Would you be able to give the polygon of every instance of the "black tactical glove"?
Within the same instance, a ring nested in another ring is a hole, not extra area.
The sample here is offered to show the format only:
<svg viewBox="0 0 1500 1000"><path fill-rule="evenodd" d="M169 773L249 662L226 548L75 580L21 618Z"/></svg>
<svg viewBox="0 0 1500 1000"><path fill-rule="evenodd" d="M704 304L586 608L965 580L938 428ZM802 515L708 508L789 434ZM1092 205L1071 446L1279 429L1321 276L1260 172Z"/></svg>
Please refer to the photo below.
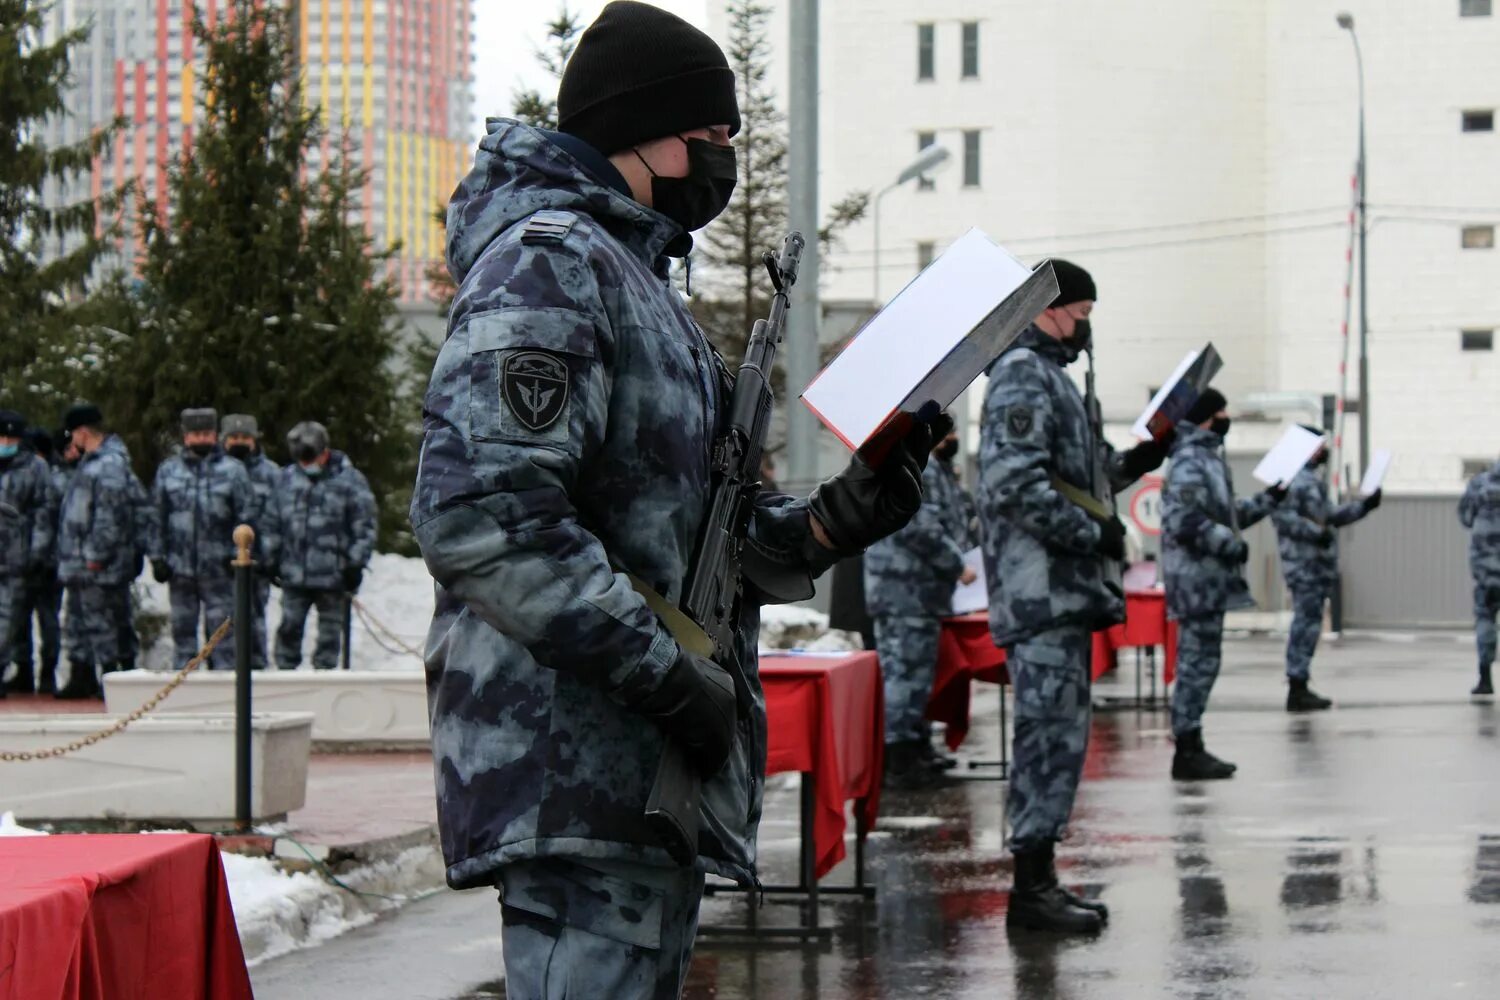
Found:
<svg viewBox="0 0 1500 1000"><path fill-rule="evenodd" d="M1263 494L1268 497L1273 504L1279 506L1285 499L1288 493L1288 488L1284 485L1279 484L1268 487Z"/></svg>
<svg viewBox="0 0 1500 1000"><path fill-rule="evenodd" d="M1170 439L1160 442L1153 440L1141 442L1125 452L1122 462L1122 471L1129 480L1134 481L1142 476L1159 468L1166 459L1169 447Z"/></svg>
<svg viewBox="0 0 1500 1000"><path fill-rule="evenodd" d="M158 583L166 584L172 580L174 573L165 559L152 559L151 566L153 579Z"/></svg>
<svg viewBox="0 0 1500 1000"><path fill-rule="evenodd" d="M1364 510L1367 513L1376 509L1381 505L1383 490L1378 488L1375 492L1365 497L1363 501Z"/></svg>
<svg viewBox="0 0 1500 1000"><path fill-rule="evenodd" d="M1124 524L1117 516L1108 521L1100 523L1100 538L1097 544L1097 551L1108 558L1118 561L1122 561L1126 554L1125 548L1126 530Z"/></svg>
<svg viewBox="0 0 1500 1000"><path fill-rule="evenodd" d="M1231 544L1230 548L1226 554L1226 558L1231 562L1237 563L1242 565L1248 563L1249 557L1249 547L1247 543L1241 539L1237 539Z"/></svg>
<svg viewBox="0 0 1500 1000"><path fill-rule="evenodd" d="M1316 541L1319 546L1324 549L1328 549L1332 547L1336 538L1336 534L1333 528L1325 526Z"/></svg>
<svg viewBox="0 0 1500 1000"><path fill-rule="evenodd" d="M634 704L635 711L656 723L669 738L675 740L685 751L702 778L709 779L724 767L732 748L737 720L737 701L733 681L727 672L710 660L679 649L678 656L657 690Z"/></svg>
<svg viewBox="0 0 1500 1000"><path fill-rule="evenodd" d="M843 471L820 484L809 497L809 509L821 524L834 549L834 555L841 558L855 555L906 525L919 509L922 501L922 473L928 461L933 443L947 436L953 426L951 418L944 413L928 423L917 423L890 452L878 468L872 468L857 454Z"/></svg>
<svg viewBox="0 0 1500 1000"><path fill-rule="evenodd" d="M342 572L342 578L346 592L352 594L357 593L361 585L364 573L364 568L359 566L348 566Z"/></svg>

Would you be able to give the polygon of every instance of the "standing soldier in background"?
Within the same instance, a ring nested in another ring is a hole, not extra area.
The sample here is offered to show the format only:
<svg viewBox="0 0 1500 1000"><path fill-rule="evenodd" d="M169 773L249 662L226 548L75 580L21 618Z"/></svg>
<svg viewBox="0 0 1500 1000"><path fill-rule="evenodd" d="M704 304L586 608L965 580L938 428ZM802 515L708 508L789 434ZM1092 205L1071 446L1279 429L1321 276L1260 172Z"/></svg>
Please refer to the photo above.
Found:
<svg viewBox="0 0 1500 1000"><path fill-rule="evenodd" d="M295 669L301 664L303 635L308 611L315 606L318 613L317 637L312 659L315 669L337 668L350 601L358 590L376 543L376 504L368 482L343 452L330 449L327 429L320 423L306 420L293 427L286 440L294 462L283 470L276 498L281 547L276 564L282 595L282 615L277 635L275 655L279 669Z"/></svg>
<svg viewBox="0 0 1500 1000"><path fill-rule="evenodd" d="M1459 516L1462 524L1471 531L1469 551L1470 566L1475 585L1474 594L1475 631L1478 656L1478 682L1471 693L1475 698L1486 699L1494 695L1491 673L1497 650L1496 618L1500 608L1500 462L1470 480L1459 506Z"/></svg>
<svg viewBox="0 0 1500 1000"><path fill-rule="evenodd" d="M21 445L26 426L24 418L14 410L0 410L0 653L9 652L26 606L26 590L40 586L52 566L55 522L54 500L49 470L45 461ZM18 676L14 689L29 693L34 685L29 662L24 676ZM6 696L7 686L0 682L0 699Z"/></svg>
<svg viewBox="0 0 1500 1000"><path fill-rule="evenodd" d="M62 501L58 537L59 579L76 594L77 614L69 613L66 623L70 646L79 657L65 687L56 694L59 699L80 699L100 696L97 670L106 674L132 662L136 651L129 586L142 569L141 552L152 550L153 542L146 534L150 524L139 515L148 504L144 489L132 470L128 452L119 437L105 432L102 412L90 403L80 403L68 409L63 422L73 444L82 452L82 459Z"/></svg>
<svg viewBox="0 0 1500 1000"><path fill-rule="evenodd" d="M1202 733L1202 718L1220 667L1225 612L1254 606L1242 569L1250 553L1240 531L1265 517L1286 494L1277 487L1248 498L1236 500L1229 468L1223 454L1224 438L1231 424L1224 395L1212 387L1204 391L1177 427L1171 451L1171 462L1162 493L1162 534L1165 587L1169 614L1180 626L1177 674L1172 690L1171 723L1176 746L1170 774L1177 780L1212 780L1232 777L1237 767L1207 752Z"/></svg>
<svg viewBox="0 0 1500 1000"><path fill-rule="evenodd" d="M933 746L925 713L935 677L942 617L951 614L955 584L972 582L976 573L964 565L964 555L974 544L971 534L972 505L951 465L959 444L956 432L939 441L923 474L923 504L906 527L869 547L864 558L864 590L874 622L874 634L885 688L885 780L887 787L910 790L939 787L947 761Z"/></svg>
<svg viewBox="0 0 1500 1000"><path fill-rule="evenodd" d="M245 469L218 446L217 412L210 408L188 408L181 412L182 449L159 467L153 489L154 540L158 548L151 554L152 575L157 582L170 584L170 605L176 669L181 669L198 651L202 640L233 614L234 527L251 519L255 496ZM234 669L233 644L221 642L211 655L211 669Z"/></svg>
<svg viewBox="0 0 1500 1000"><path fill-rule="evenodd" d="M1107 582L1106 561L1125 558L1125 528L1118 518L1094 519L1060 490L1087 491L1101 470L1116 491L1162 464L1166 445L1147 441L1120 455L1096 436L1085 399L1064 369L1090 348L1095 286L1090 274L1076 265L1056 259L1051 262L1060 288L1057 298L991 367L983 414L978 505L994 642L1007 650L1016 703L1013 763L1007 801L1016 874L1007 919L1009 927L1076 933L1098 932L1108 915L1103 904L1082 899L1059 885L1054 864L1055 845L1064 835L1082 771L1090 721L1090 660L1093 631L1123 621L1125 607L1123 590Z"/></svg>
<svg viewBox="0 0 1500 1000"><path fill-rule="evenodd" d="M8 659L15 667L15 673L8 690L20 693L54 694L56 670L60 648L59 617L61 590L57 577L55 544L49 544L46 556L26 578L20 599ZM24 434L18 454L30 452L43 461L48 478L49 508L48 516L55 543L55 530L60 497L53 474L54 437L43 428L31 426ZM33 617L40 642L40 651L33 650ZM0 654L0 670L8 657ZM38 662L41 669L34 673L34 664ZM0 443L0 454L6 449Z"/></svg>
<svg viewBox="0 0 1500 1000"><path fill-rule="evenodd" d="M1337 506L1331 502L1321 473L1315 472L1329 460L1326 446L1320 449L1287 487L1287 497L1273 515L1285 581L1292 595L1293 613L1286 654L1286 670L1288 681L1287 712L1303 712L1329 709L1332 702L1309 689L1310 665L1320 637L1324 606L1339 575L1336 528L1356 522L1381 505L1381 491ZM1303 424L1305 430L1321 435L1323 429Z"/></svg>
<svg viewBox="0 0 1500 1000"><path fill-rule="evenodd" d="M70 675L92 675L94 668L87 649L80 646L68 623L80 617L77 588L66 587L58 572L58 561L61 557L60 542L63 501L80 465L82 453L65 428L60 428L54 435L54 453L58 458L53 470L53 489L56 500L59 541L53 567L58 583L63 611L60 617L62 654L66 656L69 664ZM54 680L53 694L57 691Z"/></svg>
<svg viewBox="0 0 1500 1000"><path fill-rule="evenodd" d="M280 522L275 498L283 469L264 454L256 417L246 414L228 414L223 418L221 429L224 447L228 454L243 464L249 476L254 493L254 507L251 519L255 532L255 550L256 568L252 606L254 624L251 657L252 669L263 669L268 661L266 614L272 578L276 576L276 565L279 553Z"/></svg>

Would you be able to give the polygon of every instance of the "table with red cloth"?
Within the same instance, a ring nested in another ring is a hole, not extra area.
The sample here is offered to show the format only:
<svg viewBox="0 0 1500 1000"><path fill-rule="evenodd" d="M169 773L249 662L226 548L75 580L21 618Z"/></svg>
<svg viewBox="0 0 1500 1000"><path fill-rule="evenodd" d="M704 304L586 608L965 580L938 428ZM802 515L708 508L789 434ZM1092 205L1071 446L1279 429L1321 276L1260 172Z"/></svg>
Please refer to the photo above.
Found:
<svg viewBox="0 0 1500 1000"><path fill-rule="evenodd" d="M808 921L800 928L745 927L741 928L705 927L704 933L747 932L760 935L788 934L799 936L824 934L818 927L817 899L820 891L873 896L873 890L864 884L863 854L866 836L877 819L883 764L884 732L883 686L877 657L872 651L834 654L761 655L758 666L768 714L767 775L792 772L801 773L801 849L798 884L789 886L764 886L765 893L803 895L808 901ZM853 888L819 889L818 881L845 858L846 803L853 800L856 823L856 883Z"/></svg>
<svg viewBox="0 0 1500 1000"><path fill-rule="evenodd" d="M1004 650L996 648L990 635L988 616L983 612L943 619L938 661L926 718L946 724L946 744L955 751L967 735L970 719L970 680L1009 684ZM1116 654L1120 649L1164 647L1164 681L1169 684L1174 679L1177 650L1177 625L1167 618L1164 589L1157 588L1127 592L1125 623L1094 633L1090 676L1095 680L1116 666Z"/></svg>
<svg viewBox="0 0 1500 1000"><path fill-rule="evenodd" d="M176 1000L250 1000L252 993L217 844L209 835L117 835L0 836L0 1000L35 1000L39 998L172 998Z"/></svg>

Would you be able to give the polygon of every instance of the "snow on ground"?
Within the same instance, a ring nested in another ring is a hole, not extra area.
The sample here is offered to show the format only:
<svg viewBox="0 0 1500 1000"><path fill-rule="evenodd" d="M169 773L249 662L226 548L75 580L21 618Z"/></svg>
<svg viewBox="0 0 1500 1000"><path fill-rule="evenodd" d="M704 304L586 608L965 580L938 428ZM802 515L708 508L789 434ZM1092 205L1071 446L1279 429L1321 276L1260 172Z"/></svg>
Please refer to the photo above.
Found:
<svg viewBox="0 0 1500 1000"><path fill-rule="evenodd" d="M371 562L358 597L373 619L395 634L396 639L373 633L356 614L352 624L352 665L359 670L420 670L422 660L399 646L421 651L434 606L433 582L421 558L378 553ZM795 604L762 608L761 649L796 649L835 651L861 648L857 635L829 629L827 615ZM135 586L143 607L166 616L169 609L168 586L156 583L146 573ZM142 657L142 666L163 671L172 665L172 646L169 631ZM275 633L280 621L281 592L272 587L268 613L269 642L274 651ZM311 651L316 629L316 610L309 613L304 635L304 666L310 666Z"/></svg>
<svg viewBox="0 0 1500 1000"><path fill-rule="evenodd" d="M13 812L7 811L0 815L0 837L11 836L22 836L45 835L45 832L24 827L18 824Z"/></svg>

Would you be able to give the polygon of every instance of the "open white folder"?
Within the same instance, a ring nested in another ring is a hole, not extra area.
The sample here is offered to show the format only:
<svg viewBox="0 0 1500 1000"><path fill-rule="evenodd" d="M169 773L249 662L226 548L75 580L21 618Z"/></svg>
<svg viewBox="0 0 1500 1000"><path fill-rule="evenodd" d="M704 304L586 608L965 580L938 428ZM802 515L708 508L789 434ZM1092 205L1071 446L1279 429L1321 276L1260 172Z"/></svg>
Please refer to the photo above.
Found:
<svg viewBox="0 0 1500 1000"><path fill-rule="evenodd" d="M850 449L859 449L903 417L945 408L976 379L1058 294L1050 262L1030 269L977 229L972 229L957 240L877 313L802 393L802 400Z"/></svg>
<svg viewBox="0 0 1500 1000"><path fill-rule="evenodd" d="M1269 485L1287 484L1306 464L1324 443L1324 437L1294 424L1287 428L1283 435L1256 467L1252 474L1256 479Z"/></svg>
<svg viewBox="0 0 1500 1000"><path fill-rule="evenodd" d="M982 552L978 546L964 553L964 567L975 571L975 580L967 584L960 583L955 586L952 602L952 614L963 615L988 609L988 596Z"/></svg>
<svg viewBox="0 0 1500 1000"><path fill-rule="evenodd" d="M1393 456L1391 451L1384 449L1377 449L1372 456L1370 465L1365 471L1360 487L1360 494L1367 497L1380 489L1391 465Z"/></svg>

